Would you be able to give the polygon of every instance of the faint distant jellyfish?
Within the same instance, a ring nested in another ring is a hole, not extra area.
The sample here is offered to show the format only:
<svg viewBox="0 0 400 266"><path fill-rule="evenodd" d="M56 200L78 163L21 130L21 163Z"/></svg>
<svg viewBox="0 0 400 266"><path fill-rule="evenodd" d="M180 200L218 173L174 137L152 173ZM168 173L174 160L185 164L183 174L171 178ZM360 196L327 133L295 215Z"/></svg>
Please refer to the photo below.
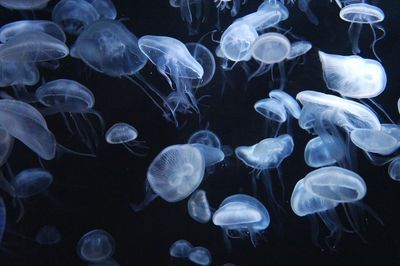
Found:
<svg viewBox="0 0 400 266"><path fill-rule="evenodd" d="M270 215L264 205L255 198L244 194L237 194L228 197L222 202L212 218L214 224L222 228L225 236L235 238L240 237L242 238L249 236L254 246L257 244L257 237L270 225ZM225 240L228 241L227 237Z"/></svg>
<svg viewBox="0 0 400 266"><path fill-rule="evenodd" d="M351 141L358 147L366 152L370 152L375 153L382 155L389 155L396 151L400 147L400 142L395 138L389 134L384 132L383 130L359 129L356 129L351 132L350 137Z"/></svg>
<svg viewBox="0 0 400 266"><path fill-rule="evenodd" d="M41 228L40 229L36 235L35 240L38 244L45 245L53 245L59 243L61 240L61 235L58 229L52 226L50 226L46 225Z"/></svg>
<svg viewBox="0 0 400 266"><path fill-rule="evenodd" d="M336 161L332 155L331 156L331 152L328 148L324 143L320 137L316 137L312 139L311 139L307 144L304 151L304 157L305 161L308 166L316 168L331 165L336 163Z"/></svg>
<svg viewBox="0 0 400 266"><path fill-rule="evenodd" d="M180 9L180 14L182 19L186 24L188 29L189 35L194 35L198 33L200 28L201 23L205 22L208 11L208 0L170 0L169 2L172 7Z"/></svg>
<svg viewBox="0 0 400 266"><path fill-rule="evenodd" d="M60 0L53 9L52 14L52 20L61 26L67 33L76 35L80 33L83 28L98 20L100 16L95 7L87 1L83 0Z"/></svg>
<svg viewBox="0 0 400 266"><path fill-rule="evenodd" d="M0 167L4 165L7 161L10 155L14 145L14 139L6 130L6 129L0 127Z"/></svg>
<svg viewBox="0 0 400 266"><path fill-rule="evenodd" d="M211 265L212 259L210 252L206 248L202 247L195 247L191 249L188 255L188 259L192 262L198 265L205 266Z"/></svg>
<svg viewBox="0 0 400 266"><path fill-rule="evenodd" d="M113 237L105 231L100 229L96 229L89 232L82 236L77 245L77 252L80 258L88 262L100 262L105 261L113 255L115 249L115 245Z"/></svg>
<svg viewBox="0 0 400 266"><path fill-rule="evenodd" d="M144 141L137 140L138 135L138 131L132 126L126 123L120 122L115 124L107 130L105 136L107 143L112 144L121 144L130 152L135 155L140 156L145 156L145 154L135 151L137 149L135 148L144 149L148 147L144 146Z"/></svg>
<svg viewBox="0 0 400 266"><path fill-rule="evenodd" d="M177 240L170 246L169 253L171 257L182 258L186 258L192 248L192 246L188 241L184 240Z"/></svg>
<svg viewBox="0 0 400 266"><path fill-rule="evenodd" d="M396 181L400 181L400 157L396 157L395 159L390 162L388 169L388 173L391 179L395 180Z"/></svg>
<svg viewBox="0 0 400 266"><path fill-rule="evenodd" d="M93 152L98 145L98 137L95 128L88 117L89 114L94 115L98 120L101 126L101 130L104 131L104 123L103 119L99 113L93 109L95 101L93 93L83 85L75 81L66 79L58 79L45 83L36 90L35 95L37 99L45 108L41 110L41 113L45 115L50 115L59 114L61 115L68 130L72 135L77 134L91 152ZM66 115L68 113L72 123L72 126Z"/></svg>
<svg viewBox="0 0 400 266"><path fill-rule="evenodd" d="M192 81L193 87L198 88L206 86L212 79L215 73L216 66L214 57L207 47L199 43L187 43L186 46L187 48L190 53L194 58L203 68L204 72L203 76L199 79L192 79Z"/></svg>
<svg viewBox="0 0 400 266"><path fill-rule="evenodd" d="M243 5L248 1L246 0L214 0L214 2L218 11L230 10L231 16L233 17L237 15L240 10L241 5Z"/></svg>
<svg viewBox="0 0 400 266"><path fill-rule="evenodd" d="M317 25L319 24L319 20L318 19L312 11L310 10L309 5L309 4L311 0L297 0L298 2L298 7L301 11L305 13L307 17L312 24Z"/></svg>
<svg viewBox="0 0 400 266"><path fill-rule="evenodd" d="M216 148L221 148L221 143L219 138L216 134L211 131L207 130L201 130L197 131L191 135L188 141L189 144L198 143L202 144Z"/></svg>
<svg viewBox="0 0 400 266"><path fill-rule="evenodd" d="M351 23L348 32L351 44L352 44L352 50L353 54L360 54L359 42L359 38L362 28L363 24L368 24L372 31L374 39L373 43L371 45L372 50L376 58L380 59L379 58L376 53L375 48L376 43L380 40L385 37L385 31L383 27L378 24L385 19L384 12L379 8L375 6L367 4L363 2L364 3L359 3L351 4L344 6L341 10L339 14L340 18L345 21ZM382 30L382 35L377 39L375 29Z"/></svg>
<svg viewBox="0 0 400 266"><path fill-rule="evenodd" d="M22 10L31 10L42 9L46 7L49 0L0 0L0 5L4 7L9 9Z"/></svg>
<svg viewBox="0 0 400 266"><path fill-rule="evenodd" d="M187 206L190 217L200 223L207 223L211 218L211 212L209 204L206 196L206 192L203 190L196 190L191 196L188 201Z"/></svg>

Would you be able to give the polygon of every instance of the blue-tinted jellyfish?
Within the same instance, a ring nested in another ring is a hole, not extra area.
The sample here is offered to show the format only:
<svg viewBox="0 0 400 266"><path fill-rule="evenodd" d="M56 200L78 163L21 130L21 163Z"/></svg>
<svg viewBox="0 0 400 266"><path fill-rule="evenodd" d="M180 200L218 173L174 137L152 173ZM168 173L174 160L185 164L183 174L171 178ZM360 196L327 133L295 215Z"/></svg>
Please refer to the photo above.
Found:
<svg viewBox="0 0 400 266"><path fill-rule="evenodd" d="M4 165L7 161L10 155L14 145L14 139L5 129L0 127L0 167Z"/></svg>
<svg viewBox="0 0 400 266"><path fill-rule="evenodd" d="M137 206L133 206L135 211L141 210L145 207L158 196L168 202L176 202L184 199L190 195L200 184L203 178L205 169L205 160L200 150L188 144L181 145L172 145L162 150L154 159L150 165L147 172L147 181L146 185L147 193L143 202Z"/></svg>
<svg viewBox="0 0 400 266"><path fill-rule="evenodd" d="M221 148L221 143L219 138L216 134L209 130L200 130L198 131L197 131L191 135L188 141L189 144L192 144L197 143L206 145L212 147L217 148Z"/></svg>
<svg viewBox="0 0 400 266"><path fill-rule="evenodd" d="M304 151L304 159L307 165L311 167L317 168L330 165L337 163L336 162L335 158L331 155L331 151L328 148L324 143L320 137L316 137L312 139L307 143L307 144Z"/></svg>
<svg viewBox="0 0 400 266"><path fill-rule="evenodd" d="M400 157L395 157L390 163L388 169L388 173L391 179L396 181L400 181Z"/></svg>
<svg viewBox="0 0 400 266"><path fill-rule="evenodd" d="M100 16L96 9L89 1L83 0L62 0L57 3L52 12L52 20L56 23L62 27L65 32L76 35L81 32L83 28L98 20L99 20Z"/></svg>
<svg viewBox="0 0 400 266"><path fill-rule="evenodd" d="M400 146L400 142L394 137L387 133L382 130L362 129L355 129L351 131L350 138L354 145L355 145L366 152L372 153L376 153L382 155L389 155L395 152Z"/></svg>
<svg viewBox="0 0 400 266"><path fill-rule="evenodd" d="M256 12L251 13L241 18L237 19L237 21L242 20L254 27L257 31L261 32L269 28L273 27L277 27L280 22L285 20L289 17L289 13L287 9L284 4L279 1L271 0L265 0L258 8Z"/></svg>
<svg viewBox="0 0 400 266"><path fill-rule="evenodd" d="M95 128L87 115L92 114L99 120L102 132L104 128L104 123L103 119L99 113L93 109L95 101L93 93L83 85L75 81L66 79L58 79L45 83L36 90L35 94L36 98L45 108L40 111L44 115L50 115L59 114L61 115L70 134L74 135L77 134L81 140L93 154L98 144L98 137ZM66 115L68 114L72 121L72 126Z"/></svg>
<svg viewBox="0 0 400 266"><path fill-rule="evenodd" d="M99 15L100 19L115 19L117 16L117 12L115 7L112 1L110 0L84 0L90 3L97 11Z"/></svg>
<svg viewBox="0 0 400 266"><path fill-rule="evenodd" d="M0 0L0 5L4 7L9 9L20 10L33 10L42 9L46 7L49 0Z"/></svg>
<svg viewBox="0 0 400 266"><path fill-rule="evenodd" d="M203 45L199 43L186 43L186 46L188 50L193 57L203 68L204 72L203 76L199 79L191 79L194 88L198 88L206 86L212 79L215 73L216 67L215 61L214 57L208 48Z"/></svg>
<svg viewBox="0 0 400 266"><path fill-rule="evenodd" d="M203 190L197 190L192 194L187 203L188 212L191 218L200 223L208 223L211 218L211 212L209 204L206 196L206 192Z"/></svg>
<svg viewBox="0 0 400 266"><path fill-rule="evenodd" d="M214 2L218 11L230 10L230 13L232 17L236 16L240 10L241 5L243 5L248 1L246 0L214 0Z"/></svg>
<svg viewBox="0 0 400 266"><path fill-rule="evenodd" d="M305 54L312 49L312 45L310 42L306 41L296 41L298 42L291 43L291 49L289 54L287 57L288 60L291 60L301 56Z"/></svg>
<svg viewBox="0 0 400 266"><path fill-rule="evenodd" d="M193 143L192 146L198 149L201 153L204 159L206 168L207 167L209 167L221 162L224 160L225 156L224 152L220 149L216 148L203 144L197 143Z"/></svg>
<svg viewBox="0 0 400 266"><path fill-rule="evenodd" d="M194 247L189 251L188 258L190 261L198 265L204 266L208 266L211 265L212 259L211 255L208 249L203 247Z"/></svg>
<svg viewBox="0 0 400 266"><path fill-rule="evenodd" d="M164 102L164 113L166 117L173 121L178 125L178 121L176 116L176 112L185 114L194 112L196 113L200 113L192 82L191 80L197 80L202 78L204 74L204 70L202 66L190 53L184 44L178 40L171 37L146 35L140 38L138 44L140 49L157 68L160 73L165 77L173 91L167 98L167 102Z"/></svg>
<svg viewBox="0 0 400 266"><path fill-rule="evenodd" d="M186 240L177 240L170 246L169 253L171 257L180 258L187 258L189 253L192 248L192 247L191 243Z"/></svg>
<svg viewBox="0 0 400 266"><path fill-rule="evenodd" d="M372 50L375 56L379 59L376 53L375 48L376 43L380 40L385 37L385 31L383 27L378 24L385 19L385 15L383 11L379 7L367 4L363 0L362 3L358 3L352 4L347 5L342 8L339 14L340 18L345 21L351 23L348 32L351 44L352 44L352 50L353 54L360 54L359 42L359 38L361 30L363 25L368 24L372 31L374 39L373 43L371 45ZM375 31L376 29L382 31L382 35L378 38Z"/></svg>
<svg viewBox="0 0 400 266"><path fill-rule="evenodd" d="M345 56L329 54L319 51L319 55L322 65L324 79L326 84L329 89L337 92L346 97L357 98L368 98L375 97L382 93L386 86L387 79L385 70L381 64L378 61L370 59L365 59L361 57L353 55L354 56Z"/></svg>
<svg viewBox="0 0 400 266"><path fill-rule="evenodd" d="M272 90L268 93L270 97L277 100L281 102L285 108L288 114L292 115L297 120L300 116L301 110L300 106L296 100L290 95L282 90Z"/></svg>
<svg viewBox="0 0 400 266"><path fill-rule="evenodd" d="M198 33L200 28L201 23L205 22L208 11L208 0L169 0L170 5L175 8L179 8L182 20L186 23L188 30L189 35L194 35Z"/></svg>
<svg viewBox="0 0 400 266"><path fill-rule="evenodd" d="M285 122L287 118L287 114L284 105L279 101L275 99L271 98L265 98L267 99L262 99L258 101L254 104L254 109L260 114L269 120L272 120L281 123Z"/></svg>
<svg viewBox="0 0 400 266"><path fill-rule="evenodd" d="M38 244L43 245L53 245L59 243L61 240L61 234L57 228L53 226L46 225L41 228L40 229L36 235L35 240Z"/></svg>
<svg viewBox="0 0 400 266"><path fill-rule="evenodd" d="M237 194L228 197L222 202L217 210L213 215L212 220L215 225L219 226L223 229L225 237L237 238L238 237L242 238L249 237L254 245L256 245L258 236L270 225L270 215L264 205L255 198L244 194ZM225 239L227 242L228 238Z"/></svg>
<svg viewBox="0 0 400 266"><path fill-rule="evenodd" d="M297 0L298 2L298 7L301 11L305 13L307 17L312 24L317 25L319 24L319 21L315 14L310 10L309 5L311 0Z"/></svg>
<svg viewBox="0 0 400 266"><path fill-rule="evenodd" d="M77 252L80 258L88 262L100 262L105 261L112 256L115 250L115 243L113 238L110 234L103 230L99 229L94 230L90 231L81 237L77 244Z"/></svg>
<svg viewBox="0 0 400 266"><path fill-rule="evenodd" d="M145 156L145 154L140 152L135 151L137 148L142 149L148 148L144 145L144 141L137 140L138 135L138 131L132 126L126 123L120 122L110 127L107 131L105 135L106 142L110 144L121 144L130 152L135 155L140 156Z"/></svg>

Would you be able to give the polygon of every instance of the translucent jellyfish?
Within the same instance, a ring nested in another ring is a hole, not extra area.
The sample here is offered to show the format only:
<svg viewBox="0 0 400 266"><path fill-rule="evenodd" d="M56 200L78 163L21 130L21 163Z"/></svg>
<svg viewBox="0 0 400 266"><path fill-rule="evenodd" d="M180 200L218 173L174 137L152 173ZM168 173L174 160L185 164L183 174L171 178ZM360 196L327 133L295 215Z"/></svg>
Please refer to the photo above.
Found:
<svg viewBox="0 0 400 266"><path fill-rule="evenodd" d="M318 19L312 11L310 10L309 5L309 4L311 0L298 0L298 7L301 11L305 13L307 17L312 24L317 25L319 24L319 20Z"/></svg>
<svg viewBox="0 0 400 266"><path fill-rule="evenodd" d="M115 19L117 16L117 12L115 7L112 1L110 0L85 0L88 2L96 9L99 15L100 19Z"/></svg>
<svg viewBox="0 0 400 266"><path fill-rule="evenodd" d="M80 33L83 28L98 20L99 20L100 16L95 7L89 1L83 0L60 0L53 9L52 14L52 20L56 23L62 27L65 32L76 35Z"/></svg>
<svg viewBox="0 0 400 266"><path fill-rule="evenodd" d="M243 20L247 23L253 26L256 30L260 32L272 27L276 27L280 22L285 20L289 17L289 13L287 9L281 1L270 0L266 0L258 7L257 11L238 19L239 20Z"/></svg>
<svg viewBox="0 0 400 266"><path fill-rule="evenodd" d="M273 120L278 122L281 123L285 122L287 118L287 114L284 105L279 101L275 99L269 98L265 99L262 99L258 101L254 104L254 109L260 114L266 118L270 120Z"/></svg>
<svg viewBox="0 0 400 266"><path fill-rule="evenodd" d="M211 212L209 204L206 196L206 192L203 190L196 190L191 196L188 201L187 206L189 215L195 220L200 223L207 223L211 218Z"/></svg>
<svg viewBox="0 0 400 266"><path fill-rule="evenodd" d="M0 243L1 243L3 238L6 224L6 207L2 197L0 195Z"/></svg>
<svg viewBox="0 0 400 266"><path fill-rule="evenodd" d="M376 97L384 91L387 81L385 69L383 67L378 61L370 59L365 59L358 56L345 56L329 54L319 51L319 55L322 65L323 73L325 82L328 88L341 94L342 96L354 98L367 98Z"/></svg>
<svg viewBox="0 0 400 266"><path fill-rule="evenodd" d="M188 259L192 262L198 265L205 266L211 265L212 259L210 252L206 248L202 247L195 247L191 249L188 255Z"/></svg>
<svg viewBox="0 0 400 266"><path fill-rule="evenodd" d="M200 28L201 23L206 20L206 15L208 12L208 0L170 0L169 2L171 6L175 8L179 8L182 20L186 23L188 30L189 35L194 35L198 33Z"/></svg>
<svg viewBox="0 0 400 266"><path fill-rule="evenodd" d="M4 165L7 161L10 155L14 145L14 139L4 128L0 127L0 167Z"/></svg>
<svg viewBox="0 0 400 266"><path fill-rule="evenodd" d="M65 33L63 31L57 24L51 21L45 20L22 20L18 21L12 22L5 25L0 28L0 42L5 43L10 39L16 35L32 31L38 31L43 32L65 43L66 39Z"/></svg>
<svg viewBox="0 0 400 266"><path fill-rule="evenodd" d="M270 215L264 205L255 198L244 194L237 194L228 197L222 202L212 218L214 224L221 227L223 230L226 237L239 237L243 238L249 236L253 244L256 245L257 241L257 236L270 225Z"/></svg>
<svg viewBox="0 0 400 266"><path fill-rule="evenodd" d="M292 96L282 90L272 90L268 93L270 97L277 100L281 102L287 111L290 115L297 119L299 119L301 111L300 105L298 103Z"/></svg>
<svg viewBox="0 0 400 266"><path fill-rule="evenodd" d="M192 146L198 149L201 153L203 157L205 162L205 166L208 167L212 166L224 160L225 156L224 152L220 149L212 147L203 144L197 143L193 143Z"/></svg>
<svg viewBox="0 0 400 266"><path fill-rule="evenodd" d="M396 151L400 147L400 142L395 138L389 134L385 133L383 130L361 129L356 129L351 132L350 136L351 140L356 146L365 151L379 154L384 155L389 155Z"/></svg>
<svg viewBox="0 0 400 266"><path fill-rule="evenodd" d="M40 113L35 108L28 104L17 100L2 99L0 102L0 111L2 115L0 117L0 126L9 134L13 137L19 140L27 146L39 156L46 160L50 160L55 157L56 147L56 141L54 136L47 127L46 121ZM25 129L29 127L29 131Z"/></svg>
<svg viewBox="0 0 400 266"><path fill-rule="evenodd" d="M240 10L241 5L243 5L248 1L246 0L214 0L214 2L218 11L218 12L226 10L230 10L230 13L232 17L236 16Z"/></svg>
<svg viewBox="0 0 400 266"><path fill-rule="evenodd" d="M75 81L66 79L58 79L45 83L36 90L35 95L37 99L45 108L41 110L42 114L49 115L59 114L61 115L70 134L74 135L78 135L81 140L87 147L90 151L94 153L95 149L98 145L98 139L96 131L88 116L90 114L95 116L99 121L102 131L104 127L104 123L100 114L96 111L93 108L95 101L93 93L83 85ZM65 114L69 114L70 120L69 120ZM72 119L72 126L70 121Z"/></svg>
<svg viewBox="0 0 400 266"><path fill-rule="evenodd" d="M53 180L53 176L47 171L42 169L36 168L28 169L22 171L17 175L15 177L12 182L12 185L14 188L16 196L21 199L30 197L39 194L44 191L52 184Z"/></svg>
<svg viewBox="0 0 400 266"><path fill-rule="evenodd" d="M9 9L22 10L31 10L42 9L46 7L49 0L0 0L0 5L4 7Z"/></svg>
<svg viewBox="0 0 400 266"><path fill-rule="evenodd" d="M203 68L204 72L203 76L199 79L193 79L191 80L194 88L198 88L206 86L212 79L215 73L216 66L214 57L208 48L203 45L199 43L187 43L186 46L188 50L193 57Z"/></svg>
<svg viewBox="0 0 400 266"><path fill-rule="evenodd" d="M53 226L49 226L47 225L40 228L40 229L36 235L35 240L38 244L45 245L53 245L59 243L61 240L61 235L58 229Z"/></svg>
<svg viewBox="0 0 400 266"><path fill-rule="evenodd" d="M184 240L176 240L170 247L169 252L171 257L181 258L185 258L189 256L188 255L191 249L192 249L192 245L188 241Z"/></svg>
<svg viewBox="0 0 400 266"><path fill-rule="evenodd" d="M36 85L40 78L39 70L34 63L16 62L18 61L12 62L3 63L2 64L0 60L0 87L5 87L12 86L14 90L16 99L24 100L31 99L31 95L25 90L24 86L29 86Z"/></svg>
<svg viewBox="0 0 400 266"><path fill-rule="evenodd" d="M396 157L395 159L390 162L388 169L388 173L391 179L395 180L396 181L400 181L400 157Z"/></svg>
<svg viewBox="0 0 400 266"><path fill-rule="evenodd" d="M375 51L375 46L377 42L385 36L385 31L383 27L378 24L385 19L384 12L379 8L375 6L367 4L363 2L364 3L359 3L351 4L344 6L341 10L339 14L340 18L345 21L351 23L348 32L351 44L352 44L352 50L353 54L360 54L359 39L360 33L364 24L368 24L371 29L373 34L374 40L371 46L373 52L375 56L379 59ZM382 31L382 34L378 39L375 30L377 29Z"/></svg>
<svg viewBox="0 0 400 266"><path fill-rule="evenodd" d="M100 229L96 229L89 232L82 236L77 245L77 252L80 258L88 262L100 262L105 261L113 255L115 249L115 245L113 237L105 231Z"/></svg>
<svg viewBox="0 0 400 266"><path fill-rule="evenodd" d="M312 44L310 42L306 41L298 41L291 44L291 49L289 54L287 57L288 60L291 60L298 57L303 55L307 53L312 48Z"/></svg>
<svg viewBox="0 0 400 266"><path fill-rule="evenodd" d="M329 149L324 143L320 137L316 137L312 139L307 143L307 144L304 151L304 157L306 164L310 166L311 167L317 168L334 164L336 163L336 159L331 155L331 151Z"/></svg>
<svg viewBox="0 0 400 266"><path fill-rule="evenodd" d="M212 147L217 148L221 148L221 143L219 138L216 134L211 131L207 130L201 130L197 131L191 135L188 141L189 144L192 144L197 143L206 145Z"/></svg>
<svg viewBox="0 0 400 266"><path fill-rule="evenodd" d="M130 152L135 155L144 156L145 154L136 151L136 148L143 149L148 148L144 145L144 141L137 140L138 135L138 131L132 126L126 123L120 122L110 127L107 131L105 135L106 142L110 144L121 144Z"/></svg>

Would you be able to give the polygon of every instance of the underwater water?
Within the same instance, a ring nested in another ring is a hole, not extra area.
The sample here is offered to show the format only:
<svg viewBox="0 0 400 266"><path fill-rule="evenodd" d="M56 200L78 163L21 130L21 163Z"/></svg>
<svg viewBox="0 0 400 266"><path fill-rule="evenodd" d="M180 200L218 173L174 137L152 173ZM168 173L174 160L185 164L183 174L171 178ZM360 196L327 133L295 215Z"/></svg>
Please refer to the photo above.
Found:
<svg viewBox="0 0 400 266"><path fill-rule="evenodd" d="M188 23L187 1L150 0L113 0L0 1L0 25L22 20L48 20L57 24L0 30L0 163L0 266L67 265L225 265L398 265L400 260L400 216L397 205L400 201L399 161L394 159L399 155L400 39L400 2L394 0L340 1L342 8L330 0L294 1L265 0L266 9L259 9L261 24L254 16L263 0L231 1L194 1L189 5L194 23ZM366 4L377 7L385 13L383 21L374 23L381 13L376 10L368 17L358 9L353 23L343 20L339 13L353 4ZM304 158L304 150L311 139L318 136L326 146L315 165ZM235 25L243 26L238 31L239 46L216 49ZM298 40L312 43L312 49L290 60L289 51ZM209 50L215 61L215 74L205 51L203 59L185 43L200 43ZM351 57L357 50L355 34L360 30L358 59ZM298 2L310 4L304 12L299 9ZM375 43L374 38L382 35L384 28L386 36ZM208 130L216 134L202 133L192 135L199 130ZM247 59L233 62L233 55ZM288 102L280 90L292 97ZM58 2L69 2L70 7L64 7Z"/></svg>

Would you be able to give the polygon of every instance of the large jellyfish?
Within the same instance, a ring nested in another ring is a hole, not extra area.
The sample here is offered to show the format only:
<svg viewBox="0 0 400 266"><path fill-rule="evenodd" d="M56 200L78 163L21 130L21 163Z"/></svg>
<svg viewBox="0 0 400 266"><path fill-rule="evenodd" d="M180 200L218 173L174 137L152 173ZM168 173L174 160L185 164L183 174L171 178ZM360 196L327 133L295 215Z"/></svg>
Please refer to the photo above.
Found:
<svg viewBox="0 0 400 266"><path fill-rule="evenodd" d="M224 236L233 238L238 237L243 238L249 236L254 246L257 244L257 237L270 225L270 217L268 212L264 205L255 198L244 194L237 194L228 197L222 202L212 218L214 224L221 227L224 232ZM228 238L224 239L228 242Z"/></svg>
<svg viewBox="0 0 400 266"><path fill-rule="evenodd" d="M192 247L191 243L185 240L177 240L170 246L169 253L171 257L182 258L186 258L193 247Z"/></svg>
<svg viewBox="0 0 400 266"><path fill-rule="evenodd" d="M49 0L0 0L0 5L4 7L9 9L22 10L31 10L42 9L46 7Z"/></svg>
<svg viewBox="0 0 400 266"><path fill-rule="evenodd" d="M204 266L208 266L211 265L212 259L211 255L208 249L207 249L203 247L195 247L191 249L188 254L188 259L192 262L198 265Z"/></svg>
<svg viewBox="0 0 400 266"><path fill-rule="evenodd" d="M110 234L105 231L100 229L96 229L89 232L82 236L77 245L77 252L80 258L88 262L100 262L105 261L112 256L115 250L115 243L113 238Z"/></svg>
<svg viewBox="0 0 400 266"><path fill-rule="evenodd" d="M146 154L136 151L137 148L142 149L148 148L144 145L144 141L137 140L138 135L138 131L132 126L126 123L120 122L110 127L105 134L105 138L108 144L121 144L130 152L135 155L139 156L143 156Z"/></svg>
<svg viewBox="0 0 400 266"><path fill-rule="evenodd" d="M385 14L380 8L376 6L370 5L362 1L362 3L358 3L352 4L347 5L342 8L339 14L341 19L347 22L351 23L348 32L351 44L352 44L352 50L353 54L360 54L359 39L360 33L364 24L368 24L372 31L374 37L374 41L371 45L372 50L376 58L380 59L379 58L375 50L375 46L378 41L385 37L385 31L383 27L378 24L385 19ZM382 35L378 38L375 31L377 29L382 31Z"/></svg>

